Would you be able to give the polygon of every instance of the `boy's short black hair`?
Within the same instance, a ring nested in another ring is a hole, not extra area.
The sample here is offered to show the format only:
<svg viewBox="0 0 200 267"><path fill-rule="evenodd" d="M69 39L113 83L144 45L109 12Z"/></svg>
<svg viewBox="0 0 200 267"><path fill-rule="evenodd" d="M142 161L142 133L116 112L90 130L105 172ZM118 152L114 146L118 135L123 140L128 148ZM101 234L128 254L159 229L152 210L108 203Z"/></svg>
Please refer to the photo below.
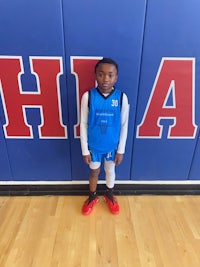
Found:
<svg viewBox="0 0 200 267"><path fill-rule="evenodd" d="M100 62L99 60L95 66L95 74L98 67L100 64L104 64L105 63L114 65L116 68L118 74L118 65L113 59L109 58L104 58L100 60Z"/></svg>

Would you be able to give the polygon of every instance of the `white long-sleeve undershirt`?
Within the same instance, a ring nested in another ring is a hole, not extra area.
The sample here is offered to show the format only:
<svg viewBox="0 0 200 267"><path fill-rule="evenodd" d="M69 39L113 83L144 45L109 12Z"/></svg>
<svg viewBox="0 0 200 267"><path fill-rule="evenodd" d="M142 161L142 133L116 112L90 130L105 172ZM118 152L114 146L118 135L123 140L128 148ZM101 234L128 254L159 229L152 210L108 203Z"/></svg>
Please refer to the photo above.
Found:
<svg viewBox="0 0 200 267"><path fill-rule="evenodd" d="M81 114L80 133L81 143L82 155L86 155L90 154L88 147L88 111L89 113L88 104L88 91L83 94L81 102ZM121 122L120 137L118 146L117 151L117 153L124 154L127 136L128 128L129 108L128 99L125 93L123 93L122 105L121 110Z"/></svg>

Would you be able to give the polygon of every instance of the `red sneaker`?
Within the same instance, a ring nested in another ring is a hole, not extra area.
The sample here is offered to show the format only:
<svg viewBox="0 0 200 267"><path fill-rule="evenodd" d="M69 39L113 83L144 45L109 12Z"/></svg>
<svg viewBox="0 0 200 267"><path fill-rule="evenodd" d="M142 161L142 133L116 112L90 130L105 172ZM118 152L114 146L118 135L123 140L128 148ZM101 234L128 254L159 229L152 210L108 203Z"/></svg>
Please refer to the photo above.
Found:
<svg viewBox="0 0 200 267"><path fill-rule="evenodd" d="M92 212L93 208L94 205L98 202L99 198L97 196L95 199L89 202L89 197L84 203L82 209L82 214L84 215L88 215Z"/></svg>
<svg viewBox="0 0 200 267"><path fill-rule="evenodd" d="M107 203L109 208L111 212L111 213L116 214L120 213L119 212L119 206L115 197L113 197L113 201L109 200L111 199L107 197L109 196L104 195L104 198Z"/></svg>

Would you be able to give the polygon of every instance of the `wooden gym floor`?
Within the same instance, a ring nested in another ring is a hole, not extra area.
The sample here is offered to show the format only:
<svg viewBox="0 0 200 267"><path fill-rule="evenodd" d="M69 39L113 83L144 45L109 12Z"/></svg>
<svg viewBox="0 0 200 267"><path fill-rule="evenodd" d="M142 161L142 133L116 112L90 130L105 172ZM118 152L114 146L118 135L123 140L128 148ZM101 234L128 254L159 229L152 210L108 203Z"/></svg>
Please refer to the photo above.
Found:
<svg viewBox="0 0 200 267"><path fill-rule="evenodd" d="M121 211L119 215L111 215L102 196L91 215L83 216L80 212L85 196L52 196L0 197L0 267L123 267L200 267L200 196L144 196L117 196Z"/></svg>

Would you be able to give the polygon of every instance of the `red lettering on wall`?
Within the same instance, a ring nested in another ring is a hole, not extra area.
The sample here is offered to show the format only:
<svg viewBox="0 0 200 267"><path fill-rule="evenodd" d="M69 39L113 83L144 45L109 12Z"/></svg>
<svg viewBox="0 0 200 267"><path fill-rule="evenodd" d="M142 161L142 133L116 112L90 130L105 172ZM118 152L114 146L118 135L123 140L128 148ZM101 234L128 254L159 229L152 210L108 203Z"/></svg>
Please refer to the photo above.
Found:
<svg viewBox="0 0 200 267"><path fill-rule="evenodd" d="M96 64L102 57L71 57L71 73L75 75L76 83L76 90L77 110L77 123L74 127L74 137L79 139L80 135L80 106L81 100L83 93L90 89L91 88L95 87L95 81L94 68Z"/></svg>
<svg viewBox="0 0 200 267"><path fill-rule="evenodd" d="M195 110L194 107L194 72L195 74L194 59L188 58L163 58L154 84L153 89L148 102L142 121L137 128L137 138L161 138L163 128L160 124L160 119L173 119L174 123L169 127L168 134L168 138L194 138L197 127L194 121ZM170 93L172 93L173 103L172 105L167 105L167 101L169 97Z"/></svg>
<svg viewBox="0 0 200 267"><path fill-rule="evenodd" d="M41 124L38 129L40 138L66 138L67 136L66 126L62 125L61 114L61 109L59 85L59 76L63 73L62 66L62 59L57 57L30 57L31 73L35 75L37 83L37 92L22 91L21 76L24 72L22 58L20 57L1 57L0 58L0 74L1 84L0 88L6 119L6 125L4 125L5 137L26 138L33 138L32 127L27 122L25 109L29 107L36 107L40 109L41 119Z"/></svg>

